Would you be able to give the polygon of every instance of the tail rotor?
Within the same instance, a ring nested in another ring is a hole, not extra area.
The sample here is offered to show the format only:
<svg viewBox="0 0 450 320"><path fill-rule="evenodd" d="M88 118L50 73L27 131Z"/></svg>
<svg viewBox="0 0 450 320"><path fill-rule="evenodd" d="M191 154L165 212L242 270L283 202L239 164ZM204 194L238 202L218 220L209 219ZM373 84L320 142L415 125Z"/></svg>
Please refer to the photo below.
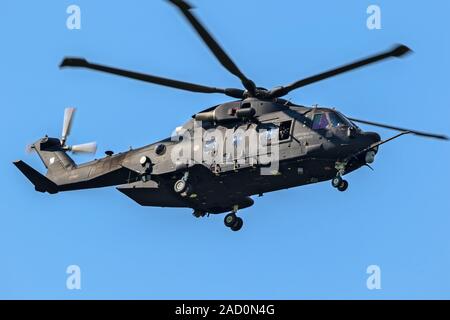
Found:
<svg viewBox="0 0 450 320"><path fill-rule="evenodd" d="M35 151L37 147L39 150L56 151L61 150L70 152L74 154L78 154L82 153L89 154L95 154L97 149L97 143L95 142L83 143L85 144L67 145L66 143L69 136L70 135L73 122L76 111L76 108L65 108L64 117L61 138L50 138L46 136L34 143L27 145L25 149L26 153L31 153Z"/></svg>
<svg viewBox="0 0 450 320"><path fill-rule="evenodd" d="M69 107L71 108L65 108L64 117L62 130L61 141L61 146L64 150L69 151L75 154L84 153L91 154L95 154L97 149L97 142L91 142L82 144L74 145L66 145L67 138L70 135L74 117L75 116L76 108Z"/></svg>
<svg viewBox="0 0 450 320"><path fill-rule="evenodd" d="M76 108L75 108L70 107L65 109L64 116L62 131L61 138L61 145L64 146L68 136L70 135L72 124L76 110Z"/></svg>
<svg viewBox="0 0 450 320"><path fill-rule="evenodd" d="M66 147L70 150L68 151L70 151L75 154L80 153L96 154L97 146L96 142L89 142L91 143L80 144Z"/></svg>

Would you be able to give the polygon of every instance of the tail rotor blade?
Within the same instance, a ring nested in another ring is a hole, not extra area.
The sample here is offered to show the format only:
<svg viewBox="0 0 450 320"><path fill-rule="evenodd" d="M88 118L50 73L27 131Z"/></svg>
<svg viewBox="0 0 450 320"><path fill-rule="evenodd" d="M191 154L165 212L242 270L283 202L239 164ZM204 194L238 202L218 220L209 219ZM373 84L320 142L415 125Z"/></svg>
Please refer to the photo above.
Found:
<svg viewBox="0 0 450 320"><path fill-rule="evenodd" d="M30 154L31 153L35 151L34 144L28 144L25 149L26 153Z"/></svg>
<svg viewBox="0 0 450 320"><path fill-rule="evenodd" d="M95 142L91 142L89 143L82 144L76 145L74 145L69 148L72 153L86 153L95 154L97 149L97 143Z"/></svg>
<svg viewBox="0 0 450 320"><path fill-rule="evenodd" d="M68 135L70 135L71 128L76 109L74 108L67 108L65 109L64 118L62 132L61 140L63 145L67 139Z"/></svg>

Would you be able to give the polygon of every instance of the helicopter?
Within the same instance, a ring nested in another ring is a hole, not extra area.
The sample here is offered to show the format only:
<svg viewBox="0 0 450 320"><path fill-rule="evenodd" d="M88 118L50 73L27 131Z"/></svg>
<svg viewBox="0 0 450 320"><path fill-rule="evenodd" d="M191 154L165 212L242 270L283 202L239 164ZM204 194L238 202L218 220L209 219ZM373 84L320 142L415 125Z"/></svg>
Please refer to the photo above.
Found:
<svg viewBox="0 0 450 320"><path fill-rule="evenodd" d="M392 58L402 58L413 51L405 45L396 45L391 49L303 79L290 84L269 89L259 87L242 72L193 12L193 7L184 0L166 0L179 10L223 67L241 81L243 88L221 88L202 85L97 64L80 57L67 57L60 63L61 68L84 68L196 93L222 94L235 99L198 112L182 126L177 128L170 137L139 148L117 153L106 151L104 157L78 165L67 153L96 153L97 146L95 142L78 145L68 145L67 140L71 131L75 108L65 108L62 133L60 138L45 136L30 145L28 149L37 153L47 169L45 176L21 160L13 163L31 182L37 191L52 194L65 191L114 186L122 193L143 206L182 208L191 208L195 217L227 213L224 218L225 226L236 232L243 227L243 219L237 215L237 211L254 205L252 197L279 190L331 180L332 187L344 193L349 185L344 175L373 163L381 145L407 134L443 140L448 140L448 136L414 130L348 117L334 108L316 106L308 107L283 99L290 92L341 74ZM363 131L356 123L394 130L397 134L383 141L378 133Z"/></svg>

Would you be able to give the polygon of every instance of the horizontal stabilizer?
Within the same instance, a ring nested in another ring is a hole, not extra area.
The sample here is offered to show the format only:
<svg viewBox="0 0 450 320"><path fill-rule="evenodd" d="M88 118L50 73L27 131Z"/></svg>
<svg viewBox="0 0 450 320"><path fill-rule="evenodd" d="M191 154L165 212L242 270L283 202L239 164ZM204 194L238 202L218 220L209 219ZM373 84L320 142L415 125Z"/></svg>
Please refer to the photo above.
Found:
<svg viewBox="0 0 450 320"><path fill-rule="evenodd" d="M182 198L176 196L174 192L170 192L167 190L161 190L157 183L151 180L150 181L144 182L141 181L129 184L122 185L117 187L117 191L118 190L142 206L170 207L186 207L187 205L186 201L183 201Z"/></svg>
<svg viewBox="0 0 450 320"><path fill-rule="evenodd" d="M12 163L32 182L35 187L36 191L43 192L47 192L53 194L58 192L58 188L56 184L37 171L21 160L19 160Z"/></svg>

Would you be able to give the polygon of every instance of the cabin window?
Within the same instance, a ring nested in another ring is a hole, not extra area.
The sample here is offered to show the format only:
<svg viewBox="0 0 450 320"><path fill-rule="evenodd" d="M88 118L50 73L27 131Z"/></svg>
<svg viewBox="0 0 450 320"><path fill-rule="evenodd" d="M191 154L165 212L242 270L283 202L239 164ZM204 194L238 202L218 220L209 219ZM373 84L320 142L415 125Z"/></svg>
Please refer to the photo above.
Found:
<svg viewBox="0 0 450 320"><path fill-rule="evenodd" d="M312 128L313 130L324 129L329 125L329 123L326 116L322 113L319 113L314 115Z"/></svg>
<svg viewBox="0 0 450 320"><path fill-rule="evenodd" d="M292 121L290 119L289 121L285 121L280 124L279 129L279 139L280 141L284 140L289 139L290 135Z"/></svg>
<svg viewBox="0 0 450 320"><path fill-rule="evenodd" d="M164 154L166 150L166 146L163 144L158 144L155 149L155 153L158 155L162 155Z"/></svg>

